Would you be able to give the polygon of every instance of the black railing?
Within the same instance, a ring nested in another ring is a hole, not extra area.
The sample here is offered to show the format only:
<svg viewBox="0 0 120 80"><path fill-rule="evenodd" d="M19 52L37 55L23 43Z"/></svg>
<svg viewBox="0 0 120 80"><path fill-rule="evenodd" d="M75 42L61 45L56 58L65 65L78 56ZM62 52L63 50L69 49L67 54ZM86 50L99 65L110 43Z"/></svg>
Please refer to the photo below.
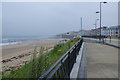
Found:
<svg viewBox="0 0 120 80"><path fill-rule="evenodd" d="M55 78L53 79L59 78L70 79L70 73L72 69L75 62L76 62L76 58L77 56L83 41L83 39L80 39L77 43L70 48L61 58L57 61L56 62L53 66L40 77L39 78L38 80L43 80L47 79L47 80L51 79Z"/></svg>
<svg viewBox="0 0 120 80"><path fill-rule="evenodd" d="M82 36L82 37L93 38L98 38L99 40L100 36L99 35L95 35L87 36L88 35L84 36L86 35ZM107 38L109 36L105 36L101 35L101 38Z"/></svg>

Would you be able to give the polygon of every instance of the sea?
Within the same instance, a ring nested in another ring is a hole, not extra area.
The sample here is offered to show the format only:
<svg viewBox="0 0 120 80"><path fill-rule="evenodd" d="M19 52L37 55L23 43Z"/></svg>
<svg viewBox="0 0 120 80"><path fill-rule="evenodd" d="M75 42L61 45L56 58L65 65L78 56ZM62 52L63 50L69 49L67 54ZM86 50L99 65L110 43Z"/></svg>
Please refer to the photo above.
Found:
<svg viewBox="0 0 120 80"><path fill-rule="evenodd" d="M4 36L3 35L2 40L0 43L1 46L10 45L19 44L25 42L35 41L46 40L53 39L49 36Z"/></svg>

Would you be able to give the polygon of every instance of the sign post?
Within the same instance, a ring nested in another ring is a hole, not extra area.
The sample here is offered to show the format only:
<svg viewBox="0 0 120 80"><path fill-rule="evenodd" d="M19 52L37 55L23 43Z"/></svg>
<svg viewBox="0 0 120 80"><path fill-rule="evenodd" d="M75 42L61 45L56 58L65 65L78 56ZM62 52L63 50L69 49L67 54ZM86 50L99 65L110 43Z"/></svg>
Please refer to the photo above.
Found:
<svg viewBox="0 0 120 80"><path fill-rule="evenodd" d="M82 16L81 18L81 39L82 37Z"/></svg>

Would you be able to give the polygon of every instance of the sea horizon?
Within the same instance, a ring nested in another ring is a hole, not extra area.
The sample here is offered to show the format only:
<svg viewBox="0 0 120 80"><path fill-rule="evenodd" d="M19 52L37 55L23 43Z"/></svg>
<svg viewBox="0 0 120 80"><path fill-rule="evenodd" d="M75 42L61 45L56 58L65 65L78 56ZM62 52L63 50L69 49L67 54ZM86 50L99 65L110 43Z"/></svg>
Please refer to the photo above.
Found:
<svg viewBox="0 0 120 80"><path fill-rule="evenodd" d="M19 44L25 42L37 41L44 40L54 39L50 36L2 36L2 42L0 42L0 45L3 46L10 45Z"/></svg>

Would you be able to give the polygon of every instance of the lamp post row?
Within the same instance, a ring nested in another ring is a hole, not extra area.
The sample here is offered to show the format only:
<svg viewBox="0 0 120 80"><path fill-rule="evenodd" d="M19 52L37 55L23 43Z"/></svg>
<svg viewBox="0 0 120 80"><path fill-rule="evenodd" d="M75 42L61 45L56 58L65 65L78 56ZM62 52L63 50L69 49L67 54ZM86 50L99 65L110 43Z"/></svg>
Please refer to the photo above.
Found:
<svg viewBox="0 0 120 80"><path fill-rule="evenodd" d="M95 19L95 24L92 25L95 25L95 33L94 31L95 35L97 35L96 31L97 27L97 21L100 19Z"/></svg>
<svg viewBox="0 0 120 80"><path fill-rule="evenodd" d="M95 12L97 13L100 13L100 33L99 40L101 40L101 4L104 3L108 3L106 2L100 2L100 11Z"/></svg>

